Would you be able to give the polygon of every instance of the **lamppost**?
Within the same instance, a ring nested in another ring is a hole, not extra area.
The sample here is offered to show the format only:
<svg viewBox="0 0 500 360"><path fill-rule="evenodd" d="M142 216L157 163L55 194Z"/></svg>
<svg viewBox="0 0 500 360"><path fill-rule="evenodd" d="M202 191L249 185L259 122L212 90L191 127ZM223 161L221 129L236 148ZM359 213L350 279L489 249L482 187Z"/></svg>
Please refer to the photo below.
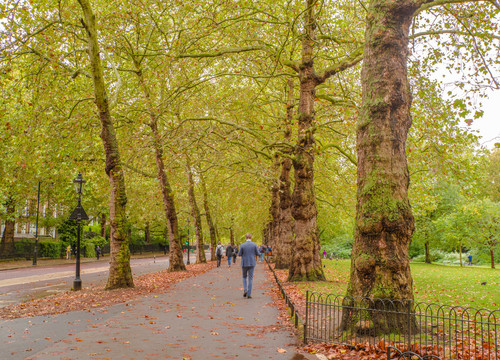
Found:
<svg viewBox="0 0 500 360"><path fill-rule="evenodd" d="M34 249L33 260L32 265L37 265L37 255L38 235L38 231L39 211L40 192L41 182L41 181L39 181L38 184L37 207L36 218L35 237L35 244Z"/></svg>
<svg viewBox="0 0 500 360"><path fill-rule="evenodd" d="M78 176L73 181L75 189L78 195L78 204L70 216L70 219L76 220L77 224L77 247L75 252L76 256L76 270L74 282L73 286L73 290L81 290L82 284L80 277L80 238L81 220L87 220L89 219L83 208L81 204L81 196L86 180L84 180L80 172L79 172Z"/></svg>
<svg viewBox="0 0 500 360"><path fill-rule="evenodd" d="M190 263L190 256L189 251L190 253L189 233L190 221L188 217L187 220L187 244L187 265L191 264Z"/></svg>

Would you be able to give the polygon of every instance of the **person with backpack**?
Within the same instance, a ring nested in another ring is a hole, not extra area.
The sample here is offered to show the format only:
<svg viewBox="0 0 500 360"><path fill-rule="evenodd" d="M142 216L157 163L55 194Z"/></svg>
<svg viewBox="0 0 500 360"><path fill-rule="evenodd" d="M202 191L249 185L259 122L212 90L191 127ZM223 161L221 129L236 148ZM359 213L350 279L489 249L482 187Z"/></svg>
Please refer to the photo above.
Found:
<svg viewBox="0 0 500 360"><path fill-rule="evenodd" d="M267 247L263 244L262 244L259 249L260 253L260 262L263 262L264 261L264 257Z"/></svg>
<svg viewBox="0 0 500 360"><path fill-rule="evenodd" d="M220 267L222 256L223 256L224 248L220 241L219 241L217 246L216 248L217 266L218 267Z"/></svg>
<svg viewBox="0 0 500 360"><path fill-rule="evenodd" d="M230 268L231 264L231 260L233 256L234 250L230 243L226 248L226 256L228 260L228 265Z"/></svg>
<svg viewBox="0 0 500 360"><path fill-rule="evenodd" d="M236 264L236 260L238 252L238 248L235 244L235 246L233 246L233 264Z"/></svg>

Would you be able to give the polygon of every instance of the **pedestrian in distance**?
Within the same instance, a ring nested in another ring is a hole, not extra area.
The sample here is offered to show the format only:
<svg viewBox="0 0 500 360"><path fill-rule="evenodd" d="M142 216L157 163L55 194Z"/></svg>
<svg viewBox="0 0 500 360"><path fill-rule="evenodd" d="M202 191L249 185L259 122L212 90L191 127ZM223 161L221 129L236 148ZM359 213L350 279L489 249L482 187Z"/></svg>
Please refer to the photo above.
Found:
<svg viewBox="0 0 500 360"><path fill-rule="evenodd" d="M66 249L66 258L67 260L71 259L71 256L72 250L70 245L68 245Z"/></svg>
<svg viewBox="0 0 500 360"><path fill-rule="evenodd" d="M266 247L264 244L262 244L259 249L260 253L260 262L263 262L264 261L264 257L267 249L267 245Z"/></svg>
<svg viewBox="0 0 500 360"><path fill-rule="evenodd" d="M97 259L98 261L101 254L102 254L101 249L99 246L100 245L97 245L95 250Z"/></svg>
<svg viewBox="0 0 500 360"><path fill-rule="evenodd" d="M236 260L238 252L238 247L235 245L233 248L233 264L236 264Z"/></svg>
<svg viewBox="0 0 500 360"><path fill-rule="evenodd" d="M267 259L266 257L267 262L269 262L269 258L272 254L272 249L270 245L268 245L267 248Z"/></svg>
<svg viewBox="0 0 500 360"><path fill-rule="evenodd" d="M472 256L470 253L468 256L468 265L472 266Z"/></svg>
<svg viewBox="0 0 500 360"><path fill-rule="evenodd" d="M220 241L219 241L217 246L216 249L217 267L220 267L222 256L223 256L224 248Z"/></svg>
<svg viewBox="0 0 500 360"><path fill-rule="evenodd" d="M232 266L231 265L231 261L233 257L234 250L230 243L228 244L226 248L226 255L228 262L228 267Z"/></svg>
<svg viewBox="0 0 500 360"><path fill-rule="evenodd" d="M249 299L253 297L251 297L253 281L254 270L256 265L256 256L261 255L257 246L252 240L252 236L249 232L246 236L246 240L240 247L238 255L241 259L242 274L243 280L243 286L244 292L243 297Z"/></svg>
<svg viewBox="0 0 500 360"><path fill-rule="evenodd" d="M323 252L323 258L326 259L327 255L327 253L325 249Z"/></svg>

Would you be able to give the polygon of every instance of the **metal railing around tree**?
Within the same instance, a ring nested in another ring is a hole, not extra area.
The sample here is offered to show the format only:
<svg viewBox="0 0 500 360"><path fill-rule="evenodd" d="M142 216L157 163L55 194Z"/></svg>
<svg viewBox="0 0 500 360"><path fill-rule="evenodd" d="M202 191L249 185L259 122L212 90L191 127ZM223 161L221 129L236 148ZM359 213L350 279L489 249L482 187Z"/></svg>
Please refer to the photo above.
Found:
<svg viewBox="0 0 500 360"><path fill-rule="evenodd" d="M306 295L306 309L304 331L304 341L331 342L350 346L373 345L385 351L389 346L423 355L432 355L446 359L500 360L500 310L478 309L428 303L418 303L411 301L399 301L384 299L358 298L329 294L322 294L308 291Z"/></svg>

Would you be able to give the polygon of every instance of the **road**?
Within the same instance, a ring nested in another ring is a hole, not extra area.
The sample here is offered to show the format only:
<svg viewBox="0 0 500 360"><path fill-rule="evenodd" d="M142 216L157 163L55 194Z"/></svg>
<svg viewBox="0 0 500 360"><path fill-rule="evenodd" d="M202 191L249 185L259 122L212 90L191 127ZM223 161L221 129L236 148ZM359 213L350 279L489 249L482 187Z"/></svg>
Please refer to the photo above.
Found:
<svg viewBox="0 0 500 360"><path fill-rule="evenodd" d="M52 294L60 292L64 292L72 288L75 275L75 265L73 261L72 263L65 265L41 266L0 271L0 308L13 304L24 302L31 299L40 298ZM104 284L107 280L109 268L108 257L101 260L87 263L81 263L81 278L83 287ZM168 268L168 256L159 256L161 257L141 258L131 259L131 265L133 276L159 271Z"/></svg>

